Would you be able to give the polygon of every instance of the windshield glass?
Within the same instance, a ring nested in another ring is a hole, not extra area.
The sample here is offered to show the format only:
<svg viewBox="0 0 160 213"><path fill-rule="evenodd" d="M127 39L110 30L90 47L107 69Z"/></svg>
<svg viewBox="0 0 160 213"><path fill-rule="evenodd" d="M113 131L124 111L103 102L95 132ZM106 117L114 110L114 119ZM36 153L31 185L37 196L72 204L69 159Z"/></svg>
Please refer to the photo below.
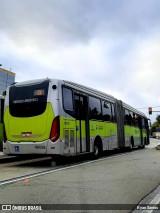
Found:
<svg viewBox="0 0 160 213"><path fill-rule="evenodd" d="M49 80L46 80L41 83L33 85L27 86L22 86L18 87L15 85L11 86L9 92L9 106L10 114L15 117L29 117L36 116L41 114L45 112L47 101L47 96L48 92Z"/></svg>

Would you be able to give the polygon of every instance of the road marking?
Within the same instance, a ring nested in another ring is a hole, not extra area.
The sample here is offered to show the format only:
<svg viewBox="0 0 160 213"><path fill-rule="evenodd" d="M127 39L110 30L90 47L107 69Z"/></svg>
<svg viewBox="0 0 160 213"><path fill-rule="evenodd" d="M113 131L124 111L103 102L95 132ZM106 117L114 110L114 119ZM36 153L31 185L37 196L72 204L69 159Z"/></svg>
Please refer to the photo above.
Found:
<svg viewBox="0 0 160 213"><path fill-rule="evenodd" d="M114 158L126 155L130 155L136 152L139 152L139 150L136 150L136 151L129 153L119 154L114 156L104 157L106 158L101 158L99 159L86 162L85 162L78 164L64 167L55 169L51 169L44 171L40 172L27 175L14 178L8 180L0 181L0 186L1 186L14 183L25 179L27 178L28 179L40 176L51 173L62 171L68 169L74 168L76 167L85 165L100 161L106 160L107 159Z"/></svg>

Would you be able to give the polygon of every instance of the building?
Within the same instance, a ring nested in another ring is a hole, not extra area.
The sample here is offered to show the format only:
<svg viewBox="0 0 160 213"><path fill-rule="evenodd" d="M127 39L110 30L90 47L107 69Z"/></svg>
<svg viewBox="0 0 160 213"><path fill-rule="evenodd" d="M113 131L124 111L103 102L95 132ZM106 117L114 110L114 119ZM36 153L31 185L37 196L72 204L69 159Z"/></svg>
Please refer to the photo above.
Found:
<svg viewBox="0 0 160 213"><path fill-rule="evenodd" d="M2 95L4 91L5 91L7 87L11 85L11 84L15 82L15 73L12 72L2 68L0 68L0 95Z"/></svg>

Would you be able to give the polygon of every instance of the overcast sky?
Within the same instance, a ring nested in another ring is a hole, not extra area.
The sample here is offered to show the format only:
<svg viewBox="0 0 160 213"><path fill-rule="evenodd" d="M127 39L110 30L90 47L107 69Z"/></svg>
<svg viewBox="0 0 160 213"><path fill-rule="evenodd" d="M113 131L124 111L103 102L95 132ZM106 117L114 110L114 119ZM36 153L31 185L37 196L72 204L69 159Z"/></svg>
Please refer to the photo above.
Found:
<svg viewBox="0 0 160 213"><path fill-rule="evenodd" d="M137 108L153 106L160 106L160 87L159 83L160 79L160 0L0 0L0 64L3 64L2 68L10 70L16 73L16 82L39 78L55 78L73 81L102 91L110 94ZM148 109L146 108L141 110L148 116ZM154 122L157 113L151 117ZM160 110L160 107L153 109Z"/></svg>

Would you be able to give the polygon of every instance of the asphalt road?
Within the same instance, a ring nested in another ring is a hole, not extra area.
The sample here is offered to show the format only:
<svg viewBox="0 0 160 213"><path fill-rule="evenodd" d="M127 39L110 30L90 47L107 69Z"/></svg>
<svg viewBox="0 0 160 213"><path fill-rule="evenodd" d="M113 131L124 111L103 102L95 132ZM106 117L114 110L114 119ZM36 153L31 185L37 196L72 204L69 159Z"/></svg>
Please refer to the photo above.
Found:
<svg viewBox="0 0 160 213"><path fill-rule="evenodd" d="M82 204L81 210L63 210L63 212L92 212L89 210L82 210L85 204L99 204L109 204L113 204L113 209L116 204L138 204L143 198L157 187L160 183L160 151L154 148L153 143L157 144L158 140L151 139L151 144L148 148L141 150L137 150L130 153L123 153L93 161L88 161L82 164L63 167L50 171L46 174L42 174L20 179L14 183L0 185L0 204L20 204L18 205L32 204L36 205L41 204L59 204L63 206L62 204ZM108 212L130 212L131 210L116 211L119 209ZM58 210L50 210L49 212L61 212ZM94 212L107 212L105 211L95 210ZM90 205L91 209L94 205Z"/></svg>

